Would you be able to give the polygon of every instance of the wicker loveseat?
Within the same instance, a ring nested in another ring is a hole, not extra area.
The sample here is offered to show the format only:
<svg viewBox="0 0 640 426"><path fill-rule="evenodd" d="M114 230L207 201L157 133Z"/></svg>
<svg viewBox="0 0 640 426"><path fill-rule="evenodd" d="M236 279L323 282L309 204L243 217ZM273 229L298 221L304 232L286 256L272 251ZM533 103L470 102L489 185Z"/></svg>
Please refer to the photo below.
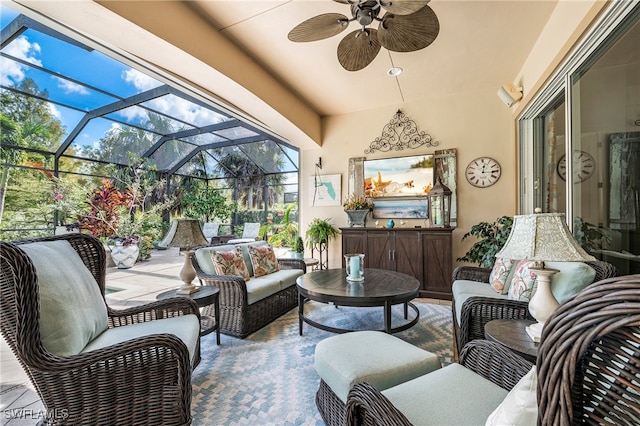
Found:
<svg viewBox="0 0 640 426"><path fill-rule="evenodd" d="M454 347L456 354L469 342L475 339L485 339L484 329L487 322L496 319L533 319L528 310L528 302L510 300L507 296L496 293L489 284L491 269L469 266L456 267L453 273L453 283L452 287L453 295L452 305L454 340ZM584 262L596 271L593 282L616 276L618 272L614 266L606 262L600 261Z"/></svg>
<svg viewBox="0 0 640 426"><path fill-rule="evenodd" d="M298 301L296 278L306 273L306 265L302 259L278 259L279 271L255 278L248 252L248 246L263 246L268 244L263 241L211 247L202 247L196 250L191 259L201 284L215 286L220 289L219 303L220 307L220 317L219 321L221 333L242 338L265 326L297 305ZM236 246L241 248L245 264L251 278L247 281L240 276L230 275L217 275L211 256L212 252L217 251L227 252L235 250Z"/></svg>
<svg viewBox="0 0 640 426"><path fill-rule="evenodd" d="M97 424L129 424L186 425L191 423L191 370L200 362L199 312L195 302L185 298L174 298L116 311L106 304L104 299L106 268L105 248L99 240L88 235L77 233L12 243L0 242L0 323L2 334L33 384L46 409L47 416L41 424L72 425Z"/></svg>
<svg viewBox="0 0 640 426"><path fill-rule="evenodd" d="M603 424L636 425L640 423L640 325L640 274L603 280L591 285L558 308L547 322L543 332L535 370L531 370L532 364L506 350L497 343L484 340L470 341L460 353L460 365L454 364L380 392L367 383L356 384L349 393L347 404L347 425L411 425L484 424L518 424L558 425ZM501 394L506 396L500 401Z"/></svg>

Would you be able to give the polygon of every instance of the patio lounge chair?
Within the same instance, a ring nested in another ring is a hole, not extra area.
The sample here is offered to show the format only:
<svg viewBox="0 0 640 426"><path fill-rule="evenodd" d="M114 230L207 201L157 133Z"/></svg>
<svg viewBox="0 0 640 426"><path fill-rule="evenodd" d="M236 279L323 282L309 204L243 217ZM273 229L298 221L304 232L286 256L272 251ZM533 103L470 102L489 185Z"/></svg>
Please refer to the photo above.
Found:
<svg viewBox="0 0 640 426"><path fill-rule="evenodd" d="M113 310L105 302L106 255L103 243L91 236L78 233L11 243L0 242L0 321L2 335L26 372L46 409L47 415L40 424L72 425L91 424L127 424L186 425L191 423L191 371L200 362L200 314L194 301L186 298L174 298L120 310Z"/></svg>
<svg viewBox="0 0 640 426"><path fill-rule="evenodd" d="M462 366L454 364L380 392L366 382L354 385L347 399L347 425L478 424L509 424L566 425L589 424L608 424L635 425L640 423L640 283L640 275L629 275L596 282L579 293L556 310L544 327L535 370L531 370L532 364L507 350L499 344L485 340L474 340L464 346L460 356Z"/></svg>
<svg viewBox="0 0 640 426"><path fill-rule="evenodd" d="M240 238L232 239L227 242L229 244L235 244L251 242L258 240L260 228L260 223L245 223L244 225L242 237Z"/></svg>

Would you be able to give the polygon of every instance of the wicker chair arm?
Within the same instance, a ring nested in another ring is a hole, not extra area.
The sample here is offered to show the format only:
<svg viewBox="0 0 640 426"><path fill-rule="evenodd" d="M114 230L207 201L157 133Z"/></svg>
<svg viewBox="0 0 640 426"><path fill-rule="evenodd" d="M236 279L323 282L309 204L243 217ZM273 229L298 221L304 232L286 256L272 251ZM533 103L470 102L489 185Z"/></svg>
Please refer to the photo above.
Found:
<svg viewBox="0 0 640 426"><path fill-rule="evenodd" d="M485 340L475 340L466 344L460 354L460 364L503 388L510 391L520 379L531 370L534 364L526 360L498 343Z"/></svg>
<svg viewBox="0 0 640 426"><path fill-rule="evenodd" d="M374 387L368 383L364 382L355 385L350 391L347 399L346 410L347 426L366 425L412 426L410 421L383 395Z"/></svg>
<svg viewBox="0 0 640 426"><path fill-rule="evenodd" d="M109 328L120 326L135 324L153 320L193 314L198 316L198 320L200 320L200 312L196 302L190 299L182 297L174 297L124 309L114 309L108 306Z"/></svg>
<svg viewBox="0 0 640 426"><path fill-rule="evenodd" d="M452 276L453 281L460 280L467 280L480 282L488 284L491 271L491 269L469 266L459 266L454 269Z"/></svg>
<svg viewBox="0 0 640 426"><path fill-rule="evenodd" d="M462 305L459 322L460 328L458 347L462 348L469 342L475 339L485 339L484 330L486 324L490 321L496 319L533 319L528 310L528 303L526 302L477 296L468 298Z"/></svg>
<svg viewBox="0 0 640 426"><path fill-rule="evenodd" d="M304 271L305 274L306 272L306 264L303 259L288 259L290 258L284 259L285 258L281 259L278 259L279 268L282 269L286 270L291 269L300 269Z"/></svg>

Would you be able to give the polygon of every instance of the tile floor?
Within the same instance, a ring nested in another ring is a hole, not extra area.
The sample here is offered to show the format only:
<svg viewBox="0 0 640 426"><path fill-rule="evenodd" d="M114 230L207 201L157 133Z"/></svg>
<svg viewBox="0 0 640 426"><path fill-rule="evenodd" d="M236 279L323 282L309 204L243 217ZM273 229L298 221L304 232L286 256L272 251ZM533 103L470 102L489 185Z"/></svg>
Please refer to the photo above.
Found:
<svg viewBox="0 0 640 426"><path fill-rule="evenodd" d="M118 269L112 266L107 269L107 285L108 293L106 297L107 303L114 308L122 308L155 301L157 294L163 291L179 287L181 283L179 273L184 263L184 257L176 247L161 251L154 250L151 259L137 263L132 269ZM44 409L37 395L30 386L26 375L3 338L0 343L0 425L18 426L35 424L41 417ZM420 300L429 303L450 305L451 302L431 299Z"/></svg>

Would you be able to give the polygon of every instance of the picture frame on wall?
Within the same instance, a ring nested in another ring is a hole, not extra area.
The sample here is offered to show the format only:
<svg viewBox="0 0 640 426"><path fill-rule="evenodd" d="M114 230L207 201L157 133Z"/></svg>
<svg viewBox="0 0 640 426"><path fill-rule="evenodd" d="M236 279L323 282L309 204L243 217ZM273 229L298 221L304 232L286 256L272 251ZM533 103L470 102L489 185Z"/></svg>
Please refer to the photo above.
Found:
<svg viewBox="0 0 640 426"><path fill-rule="evenodd" d="M372 214L373 218L378 219L424 219L428 218L428 198L424 197L391 197L389 198L378 198L374 199L374 206Z"/></svg>
<svg viewBox="0 0 640 426"><path fill-rule="evenodd" d="M332 175L315 175L310 178L309 193L309 204L312 206L341 206L341 174L334 174Z"/></svg>

